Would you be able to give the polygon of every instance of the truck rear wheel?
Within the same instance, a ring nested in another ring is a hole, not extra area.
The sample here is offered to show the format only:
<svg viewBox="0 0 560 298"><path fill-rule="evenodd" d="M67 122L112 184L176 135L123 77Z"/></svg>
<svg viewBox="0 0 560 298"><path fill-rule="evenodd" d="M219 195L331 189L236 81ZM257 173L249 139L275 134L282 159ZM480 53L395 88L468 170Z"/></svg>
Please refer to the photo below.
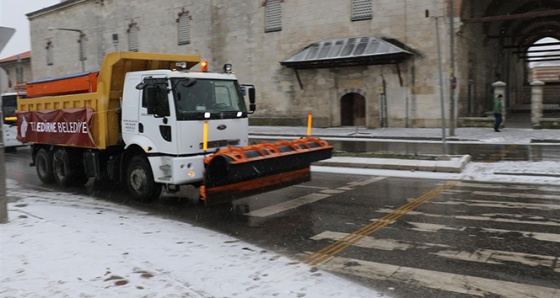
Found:
<svg viewBox="0 0 560 298"><path fill-rule="evenodd" d="M72 181L74 178L74 169L72 168L68 154L65 149L57 149L53 155L53 168L52 166L55 181L61 186L67 186L71 185Z"/></svg>
<svg viewBox="0 0 560 298"><path fill-rule="evenodd" d="M53 167L52 156L44 149L39 149L36 154L34 164L35 162L36 170L37 174L42 183L47 184L52 184L55 180L52 165Z"/></svg>
<svg viewBox="0 0 560 298"><path fill-rule="evenodd" d="M132 157L128 165L126 183L130 193L137 200L145 202L152 201L158 198L161 192L162 185L155 182L151 168L147 159L143 156L139 155Z"/></svg>

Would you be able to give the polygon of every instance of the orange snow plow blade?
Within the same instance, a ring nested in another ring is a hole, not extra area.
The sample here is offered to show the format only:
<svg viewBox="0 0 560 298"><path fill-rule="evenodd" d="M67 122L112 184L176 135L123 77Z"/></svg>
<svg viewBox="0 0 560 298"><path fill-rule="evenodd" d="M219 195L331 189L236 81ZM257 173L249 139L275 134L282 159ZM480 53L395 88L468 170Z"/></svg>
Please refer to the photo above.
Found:
<svg viewBox="0 0 560 298"><path fill-rule="evenodd" d="M203 185L200 189L200 197L208 205L230 202L247 196L305 182L310 180L310 167L311 163L331 157L333 148L326 141L315 138L306 137L301 139L290 141L278 141L274 143L264 143L243 147L230 147L222 149L205 159L206 172Z"/></svg>

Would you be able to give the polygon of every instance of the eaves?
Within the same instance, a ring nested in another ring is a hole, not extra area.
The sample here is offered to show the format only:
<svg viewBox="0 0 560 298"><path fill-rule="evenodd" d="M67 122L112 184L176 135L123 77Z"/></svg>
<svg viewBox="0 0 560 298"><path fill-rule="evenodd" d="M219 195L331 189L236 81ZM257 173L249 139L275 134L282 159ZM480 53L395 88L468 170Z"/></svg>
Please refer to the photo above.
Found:
<svg viewBox="0 0 560 298"><path fill-rule="evenodd" d="M63 10L73 6L80 5L87 2L94 1L96 0L66 0L68 1L63 1L57 4L26 14L26 15L29 20L46 15L53 13L55 13L61 10Z"/></svg>

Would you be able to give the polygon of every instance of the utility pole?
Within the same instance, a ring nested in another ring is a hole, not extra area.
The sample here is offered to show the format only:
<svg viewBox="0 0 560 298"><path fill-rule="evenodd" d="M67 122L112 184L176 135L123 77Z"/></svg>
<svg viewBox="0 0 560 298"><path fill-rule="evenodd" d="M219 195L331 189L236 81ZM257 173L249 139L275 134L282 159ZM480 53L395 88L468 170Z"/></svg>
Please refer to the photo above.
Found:
<svg viewBox="0 0 560 298"><path fill-rule="evenodd" d="M0 128L0 224L7 223L8 221L7 204L6 187L5 164L4 147L3 130L2 125ZM3 125L3 112L0 108L0 118ZM0 107L2 104L2 100L0 97Z"/></svg>
<svg viewBox="0 0 560 298"><path fill-rule="evenodd" d="M2 122L0 126L0 224L7 223L8 221L7 199L6 192L6 186L5 163L4 151L3 128L3 117L1 109L0 110L0 122ZM15 32L15 28L0 27L0 53L4 47ZM2 76L0 72L0 80L2 80ZM5 90L0 90L0 93L4 91ZM0 106L1 108L1 98L0 100ZM0 81L0 87L2 84ZM7 77L3 79L7 79Z"/></svg>
<svg viewBox="0 0 560 298"><path fill-rule="evenodd" d="M455 57L454 52L454 1L450 0L449 3L450 37L450 85L449 83L450 89L450 121L449 136L455 136L455 102L454 95L457 82L454 73L454 61Z"/></svg>
<svg viewBox="0 0 560 298"><path fill-rule="evenodd" d="M438 10L437 2L434 0L433 5L433 11L435 15L434 17L435 21L436 37L437 43L438 63L439 85L440 89L441 115L442 142L443 146L443 151L446 155L448 151L447 148L446 138L445 111L445 103L443 87L443 80L442 59L440 42L439 23L439 17L436 13Z"/></svg>

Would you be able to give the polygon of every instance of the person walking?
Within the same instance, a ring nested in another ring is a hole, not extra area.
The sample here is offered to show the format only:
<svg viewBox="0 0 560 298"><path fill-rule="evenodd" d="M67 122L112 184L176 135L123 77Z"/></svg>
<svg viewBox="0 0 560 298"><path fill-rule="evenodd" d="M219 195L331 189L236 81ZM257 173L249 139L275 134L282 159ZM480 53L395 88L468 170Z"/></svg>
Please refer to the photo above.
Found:
<svg viewBox="0 0 560 298"><path fill-rule="evenodd" d="M503 98L502 94L498 94L494 100L494 109L495 123L494 128L495 132L500 132L499 128L503 120L502 115L503 106L502 99Z"/></svg>

